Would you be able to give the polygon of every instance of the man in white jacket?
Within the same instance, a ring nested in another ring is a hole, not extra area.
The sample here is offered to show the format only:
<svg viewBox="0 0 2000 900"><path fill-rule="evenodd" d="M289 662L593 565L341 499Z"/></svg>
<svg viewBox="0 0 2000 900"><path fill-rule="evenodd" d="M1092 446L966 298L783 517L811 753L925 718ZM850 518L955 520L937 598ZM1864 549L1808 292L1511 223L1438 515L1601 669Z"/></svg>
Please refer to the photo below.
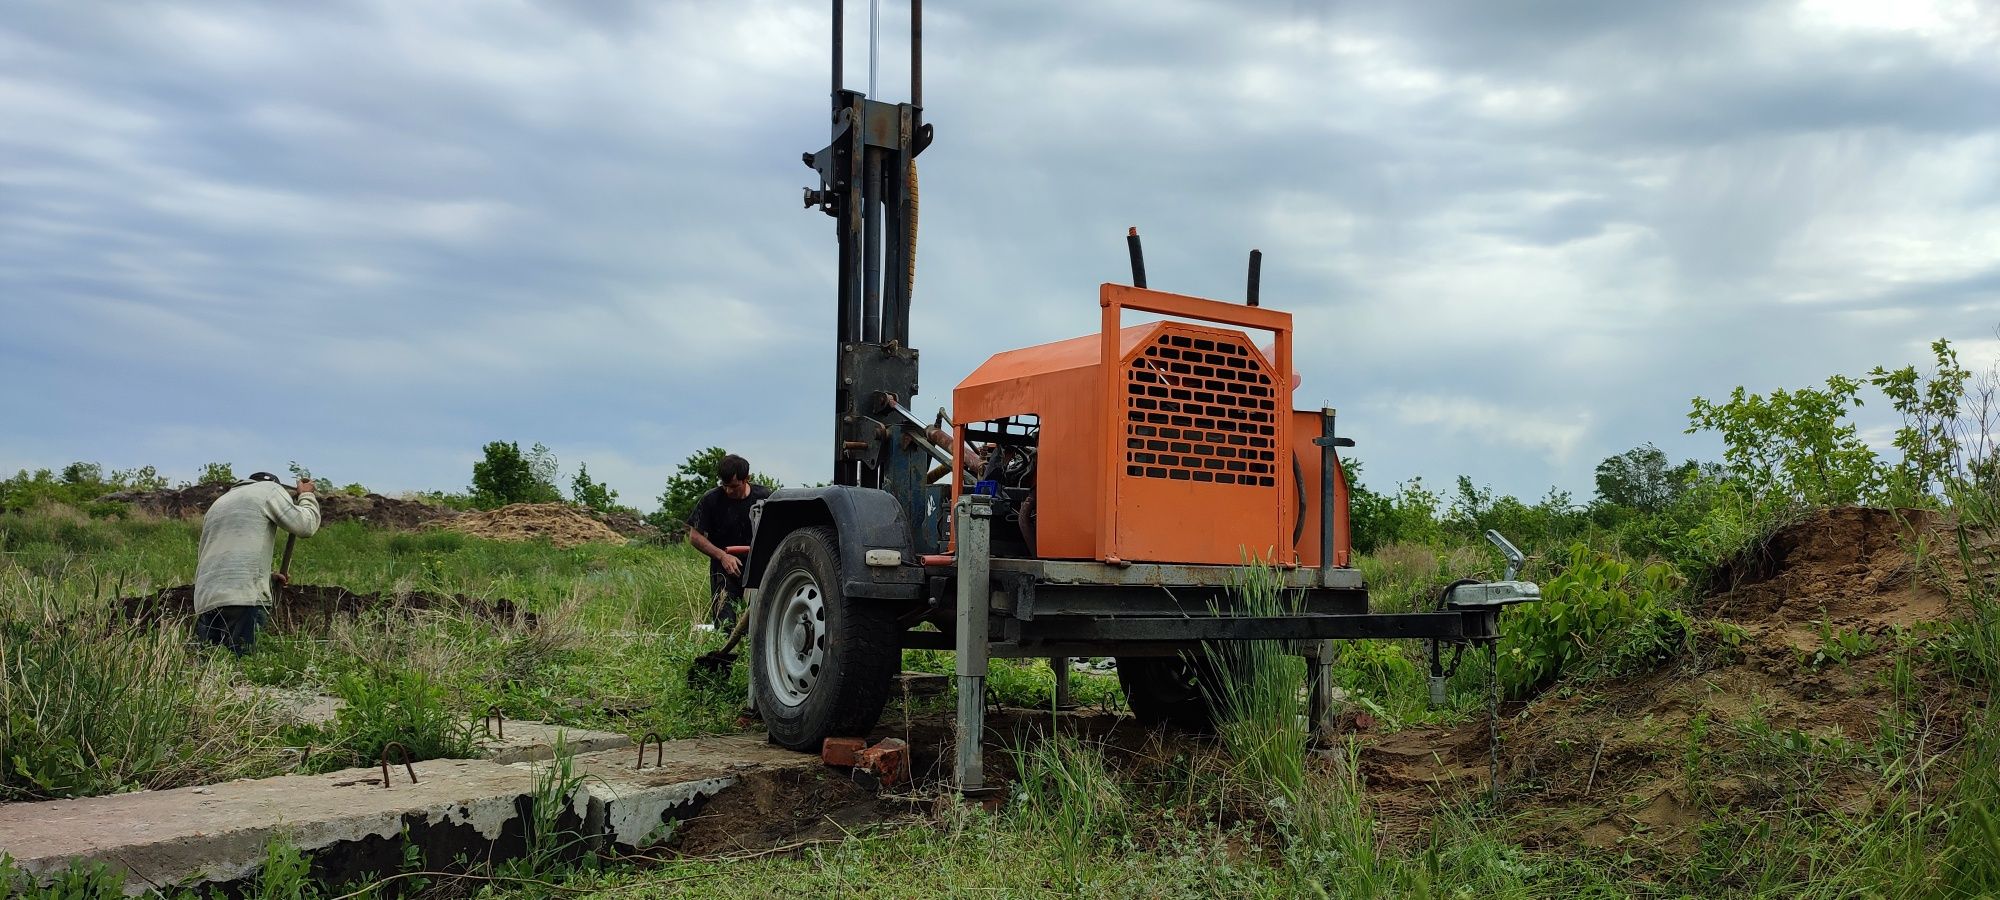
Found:
<svg viewBox="0 0 2000 900"><path fill-rule="evenodd" d="M272 603L272 553L279 528L299 537L311 537L320 525L320 514L313 481L301 477L296 497L270 473L258 472L217 499L204 516L194 592L197 635L205 641L223 646L240 655L249 651Z"/></svg>

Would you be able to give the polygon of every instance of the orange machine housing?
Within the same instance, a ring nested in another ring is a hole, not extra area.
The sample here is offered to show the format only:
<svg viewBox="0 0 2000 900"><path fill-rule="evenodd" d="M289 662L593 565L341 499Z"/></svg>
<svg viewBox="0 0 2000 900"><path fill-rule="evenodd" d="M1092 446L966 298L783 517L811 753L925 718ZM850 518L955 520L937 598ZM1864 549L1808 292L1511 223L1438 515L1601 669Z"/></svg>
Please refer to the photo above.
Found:
<svg viewBox="0 0 2000 900"><path fill-rule="evenodd" d="M1040 558L1234 565L1252 559L1280 565L1320 565L1321 449L1311 441L1322 433L1320 411L1292 411L1290 396L1297 383L1291 360L1292 326L1290 313L1106 283L1100 287L1101 333L997 354L955 388L952 402L961 452L969 424L1030 415L1037 419L1036 554ZM1345 566L1348 555L1346 485L1336 465L1334 565ZM1123 326L1124 311L1169 315L1170 320ZM1261 349L1244 328L1272 333L1269 349ZM1238 328L1219 328L1179 320L1193 320Z"/></svg>

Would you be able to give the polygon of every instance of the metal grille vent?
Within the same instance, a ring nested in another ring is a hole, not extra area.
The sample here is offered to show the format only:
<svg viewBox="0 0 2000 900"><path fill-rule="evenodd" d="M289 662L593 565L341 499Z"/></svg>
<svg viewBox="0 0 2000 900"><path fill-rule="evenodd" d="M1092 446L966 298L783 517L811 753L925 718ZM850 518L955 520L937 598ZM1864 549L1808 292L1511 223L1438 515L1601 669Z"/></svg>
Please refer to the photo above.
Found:
<svg viewBox="0 0 2000 900"><path fill-rule="evenodd" d="M1246 344L1168 332L1143 351L1126 370L1127 395L1126 458L1128 476L1208 483L1274 487L1276 470L1275 393L1271 376Z"/></svg>

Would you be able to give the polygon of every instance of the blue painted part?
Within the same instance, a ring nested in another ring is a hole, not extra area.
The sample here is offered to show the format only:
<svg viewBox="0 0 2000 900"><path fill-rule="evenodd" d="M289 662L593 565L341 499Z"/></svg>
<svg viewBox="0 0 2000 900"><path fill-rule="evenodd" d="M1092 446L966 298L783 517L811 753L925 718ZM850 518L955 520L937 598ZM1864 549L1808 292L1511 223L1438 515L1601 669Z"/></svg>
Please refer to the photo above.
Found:
<svg viewBox="0 0 2000 900"><path fill-rule="evenodd" d="M981 480L975 483L974 493L987 496L999 496L999 484L997 480Z"/></svg>

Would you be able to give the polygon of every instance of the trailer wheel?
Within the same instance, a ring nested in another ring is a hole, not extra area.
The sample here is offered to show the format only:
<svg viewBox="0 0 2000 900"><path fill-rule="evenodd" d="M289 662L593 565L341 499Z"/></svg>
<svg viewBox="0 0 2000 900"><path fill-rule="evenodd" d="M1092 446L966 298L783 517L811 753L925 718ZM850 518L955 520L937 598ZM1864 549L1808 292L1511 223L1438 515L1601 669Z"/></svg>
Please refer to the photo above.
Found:
<svg viewBox="0 0 2000 900"><path fill-rule="evenodd" d="M757 708L772 743L794 750L817 751L826 736L863 734L873 728L887 700L901 656L892 607L862 598L846 598L842 592L836 533L830 528L816 527L791 531L775 549L760 586L753 632L751 673Z"/></svg>
<svg viewBox="0 0 2000 900"><path fill-rule="evenodd" d="M1119 681L1133 715L1143 725L1149 728L1165 726L1196 734L1213 734L1219 717L1209 698L1220 690L1222 674L1205 652L1192 652L1169 657L1121 657L1116 660Z"/></svg>

